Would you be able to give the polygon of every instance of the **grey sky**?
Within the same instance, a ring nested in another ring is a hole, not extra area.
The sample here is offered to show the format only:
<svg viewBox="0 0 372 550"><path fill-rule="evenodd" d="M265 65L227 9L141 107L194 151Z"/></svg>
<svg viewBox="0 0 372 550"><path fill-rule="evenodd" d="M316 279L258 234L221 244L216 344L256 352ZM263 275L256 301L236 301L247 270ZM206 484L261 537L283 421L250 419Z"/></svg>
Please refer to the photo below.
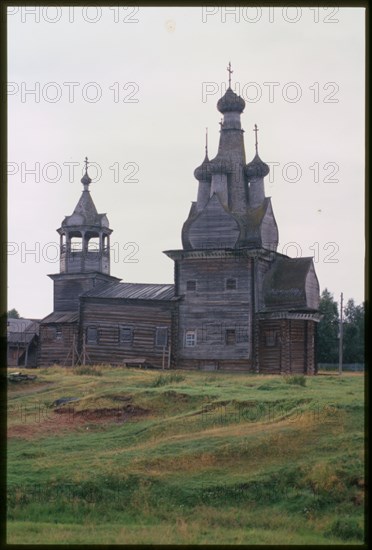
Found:
<svg viewBox="0 0 372 550"><path fill-rule="evenodd" d="M173 282L173 264L161 251L181 247L181 229L198 189L192 172L203 161L205 127L209 128L209 158L217 154L220 115L215 106L227 82L227 63L233 63L232 87L243 96L247 104L241 120L245 133L247 162L254 157L254 123L258 124L260 157L271 166L271 173L265 180L266 195L271 196L279 231L279 252L295 255L314 256L321 289L328 287L338 300L339 292L360 302L364 299L364 8L309 8L241 9L229 14L219 7L208 13L201 8L73 8L36 8L35 14L14 7L9 15L9 242L9 307L16 307L23 316L43 317L53 310L52 281L45 275L59 271L56 230L65 215L71 214L80 196L83 160L86 155L101 168L101 178L91 184L92 197L99 212L107 212L113 230L111 274L130 282ZM38 181L28 170L36 167ZM89 175L97 175L93 165ZM37 95L26 93L33 88Z"/></svg>

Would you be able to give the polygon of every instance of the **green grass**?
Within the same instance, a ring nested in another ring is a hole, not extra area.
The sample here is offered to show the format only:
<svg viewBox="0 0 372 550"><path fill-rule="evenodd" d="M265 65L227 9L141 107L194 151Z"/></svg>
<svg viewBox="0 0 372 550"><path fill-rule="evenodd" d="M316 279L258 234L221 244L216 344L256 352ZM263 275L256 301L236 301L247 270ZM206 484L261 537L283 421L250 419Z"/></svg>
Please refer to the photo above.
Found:
<svg viewBox="0 0 372 550"><path fill-rule="evenodd" d="M286 383L291 384L303 386L306 386L306 377L303 375L294 375L292 376L288 376L284 377Z"/></svg>
<svg viewBox="0 0 372 550"><path fill-rule="evenodd" d="M185 372L158 373L148 370L101 367L76 370L58 367L36 371L37 380L9 386L8 407L9 440L8 447L8 543L165 544L359 544L363 543L364 481L364 379L362 374L324 375L309 378L266 376L240 374ZM61 405L56 413L52 403L62 397L75 397L79 400Z"/></svg>

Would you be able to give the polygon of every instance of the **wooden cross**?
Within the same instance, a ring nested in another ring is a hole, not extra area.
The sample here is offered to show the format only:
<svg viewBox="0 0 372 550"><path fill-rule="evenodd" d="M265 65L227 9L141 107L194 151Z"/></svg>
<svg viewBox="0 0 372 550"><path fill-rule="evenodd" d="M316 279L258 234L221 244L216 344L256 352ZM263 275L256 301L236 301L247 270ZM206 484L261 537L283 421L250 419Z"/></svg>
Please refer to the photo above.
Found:
<svg viewBox="0 0 372 550"><path fill-rule="evenodd" d="M208 128L206 128L206 141L205 150L207 156L208 153Z"/></svg>
<svg viewBox="0 0 372 550"><path fill-rule="evenodd" d="M89 158L85 157L85 162L84 160L85 166L85 171L87 172L88 163L88 159Z"/></svg>
<svg viewBox="0 0 372 550"><path fill-rule="evenodd" d="M254 130L253 130L255 133L255 148L257 154L258 151L258 147L257 132L259 131L256 123L254 126Z"/></svg>
<svg viewBox="0 0 372 550"><path fill-rule="evenodd" d="M229 74L229 87L231 87L231 75L234 71L231 68L231 62L229 62L229 64L227 68L227 70Z"/></svg>

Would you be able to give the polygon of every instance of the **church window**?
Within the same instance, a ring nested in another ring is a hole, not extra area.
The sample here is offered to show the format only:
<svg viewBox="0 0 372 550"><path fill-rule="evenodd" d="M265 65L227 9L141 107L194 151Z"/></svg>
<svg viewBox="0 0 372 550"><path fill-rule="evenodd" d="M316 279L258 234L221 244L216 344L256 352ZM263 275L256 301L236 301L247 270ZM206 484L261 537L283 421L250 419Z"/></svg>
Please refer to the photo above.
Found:
<svg viewBox="0 0 372 550"><path fill-rule="evenodd" d="M236 330L234 329L227 329L225 333L225 341L226 345L234 345L236 342Z"/></svg>
<svg viewBox="0 0 372 550"><path fill-rule="evenodd" d="M277 331L273 330L269 331L266 331L265 336L266 347L275 347L277 344Z"/></svg>
<svg viewBox="0 0 372 550"><path fill-rule="evenodd" d="M78 252L82 251L83 246L82 237L80 236L72 236L70 240L71 248L71 252Z"/></svg>
<svg viewBox="0 0 372 550"><path fill-rule="evenodd" d="M158 347L166 347L168 342L168 328L166 327L157 327L156 330L155 345Z"/></svg>
<svg viewBox="0 0 372 550"><path fill-rule="evenodd" d="M236 290L237 286L237 282L236 279L230 278L226 280L226 290Z"/></svg>
<svg viewBox="0 0 372 550"><path fill-rule="evenodd" d="M55 329L55 339L57 340L61 340L62 338L62 328L57 326Z"/></svg>
<svg viewBox="0 0 372 550"><path fill-rule="evenodd" d="M196 330L189 330L185 332L185 347L195 347L196 345L197 337Z"/></svg>
<svg viewBox="0 0 372 550"><path fill-rule="evenodd" d="M248 327L243 325L238 325L237 328L237 342L240 343L244 342L248 342Z"/></svg>
<svg viewBox="0 0 372 550"><path fill-rule="evenodd" d="M98 328L93 326L91 326L87 328L87 334L86 332L87 342L89 344L97 344L98 342Z"/></svg>
<svg viewBox="0 0 372 550"><path fill-rule="evenodd" d="M187 291L196 291L196 280L188 280L186 285L187 287Z"/></svg>
<svg viewBox="0 0 372 550"><path fill-rule="evenodd" d="M87 246L88 250L88 252L99 252L100 246L100 241L98 235L97 237L93 237L89 238Z"/></svg>
<svg viewBox="0 0 372 550"><path fill-rule="evenodd" d="M128 345L128 346L132 345L133 337L133 330L131 327L121 326L120 329L120 343L124 345Z"/></svg>

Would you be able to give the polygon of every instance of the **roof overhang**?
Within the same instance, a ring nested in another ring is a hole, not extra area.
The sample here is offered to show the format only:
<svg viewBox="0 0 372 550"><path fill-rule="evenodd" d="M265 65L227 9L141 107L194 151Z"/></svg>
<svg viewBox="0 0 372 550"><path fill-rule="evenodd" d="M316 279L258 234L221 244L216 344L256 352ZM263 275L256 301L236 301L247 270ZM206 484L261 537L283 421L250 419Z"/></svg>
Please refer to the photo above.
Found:
<svg viewBox="0 0 372 550"><path fill-rule="evenodd" d="M261 312L257 314L258 320L273 320L288 319L307 320L311 320L315 322L319 322L324 316L318 312L314 311L282 311L280 312Z"/></svg>
<svg viewBox="0 0 372 550"><path fill-rule="evenodd" d="M244 248L230 249L226 248L222 249L209 249L205 248L203 249L181 250L171 250L163 251L167 256L174 260L193 259L218 258L257 258L274 259L275 255L275 252L262 248Z"/></svg>

